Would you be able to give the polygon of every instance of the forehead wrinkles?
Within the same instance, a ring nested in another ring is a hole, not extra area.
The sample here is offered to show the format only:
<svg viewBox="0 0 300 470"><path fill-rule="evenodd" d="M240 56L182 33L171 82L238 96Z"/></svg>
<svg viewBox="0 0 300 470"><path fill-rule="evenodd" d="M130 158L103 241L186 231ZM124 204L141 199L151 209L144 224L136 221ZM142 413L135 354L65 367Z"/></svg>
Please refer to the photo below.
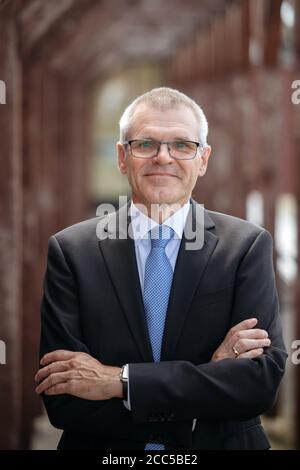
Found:
<svg viewBox="0 0 300 470"><path fill-rule="evenodd" d="M165 133L176 134L182 134L183 138L188 136L190 134L192 135L189 127L176 122L170 123L162 123L158 121L156 122L151 122L151 124L140 125L135 128L135 132L141 135L145 135L158 134L164 135Z"/></svg>
<svg viewBox="0 0 300 470"><path fill-rule="evenodd" d="M184 131L184 135L188 134L192 136L197 130L197 123L192 111L185 107L171 109L167 109L164 111L152 109L144 106L137 109L133 116L132 123L131 132L137 132L140 134L146 131L151 131L155 132L164 131L164 129L178 131ZM179 119L171 113L179 115L180 113Z"/></svg>

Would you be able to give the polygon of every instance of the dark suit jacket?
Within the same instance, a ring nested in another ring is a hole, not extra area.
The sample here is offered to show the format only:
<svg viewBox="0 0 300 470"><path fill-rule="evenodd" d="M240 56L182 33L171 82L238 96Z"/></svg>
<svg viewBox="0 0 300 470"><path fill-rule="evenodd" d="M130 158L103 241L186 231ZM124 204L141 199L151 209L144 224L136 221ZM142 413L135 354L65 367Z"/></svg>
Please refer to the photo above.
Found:
<svg viewBox="0 0 300 470"><path fill-rule="evenodd" d="M167 449L266 449L270 446L258 416L273 405L283 373L287 355L283 341L278 299L272 263L272 239L268 231L238 218L206 210L192 200L187 220L195 221L195 211L201 207L204 212L204 245L200 250L185 251L185 237L181 242L174 274L167 315L160 362L154 363L144 313L133 239L123 237L127 229L127 205L115 215L88 220L65 229L50 238L41 314L42 318L41 345L40 355L56 349L64 349L87 352L105 364L116 366L130 363L130 390L132 411L127 410L119 397L104 401L89 401L68 395L43 397L50 421L54 426L64 430L58 449L143 449L147 441L164 442ZM233 325L254 316L259 319L257 327L266 329L272 342L262 355L254 359L227 359L217 362L210 362L211 357ZM109 239L108 219L121 221L117 239ZM198 418L196 427L192 433L193 418Z"/></svg>

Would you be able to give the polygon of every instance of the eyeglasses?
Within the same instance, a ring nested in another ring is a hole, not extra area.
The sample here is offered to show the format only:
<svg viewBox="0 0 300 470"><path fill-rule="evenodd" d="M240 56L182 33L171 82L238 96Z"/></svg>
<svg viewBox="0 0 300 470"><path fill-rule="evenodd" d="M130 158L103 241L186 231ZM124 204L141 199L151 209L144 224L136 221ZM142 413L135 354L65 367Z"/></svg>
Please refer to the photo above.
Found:
<svg viewBox="0 0 300 470"><path fill-rule="evenodd" d="M139 140L134 140L126 141L122 144L130 146L131 156L138 158L144 158L144 159L156 157L159 153L161 144L166 144L169 152L169 154L172 158L180 160L186 160L195 158L199 147L203 150L203 146L198 142L190 141L186 140L164 141L159 142L154 140L144 139Z"/></svg>

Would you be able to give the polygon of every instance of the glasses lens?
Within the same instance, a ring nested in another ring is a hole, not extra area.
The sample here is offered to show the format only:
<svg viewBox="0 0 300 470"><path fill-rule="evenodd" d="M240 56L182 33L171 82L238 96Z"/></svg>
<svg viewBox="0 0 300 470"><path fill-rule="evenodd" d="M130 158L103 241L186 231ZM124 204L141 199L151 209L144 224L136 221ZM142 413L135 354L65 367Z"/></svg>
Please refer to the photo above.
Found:
<svg viewBox="0 0 300 470"><path fill-rule="evenodd" d="M148 140L138 140L131 142L131 151L133 156L141 158L150 158L155 155L157 154L158 149L158 145L156 142Z"/></svg>
<svg viewBox="0 0 300 470"><path fill-rule="evenodd" d="M187 141L174 141L176 142L172 142L169 144L170 152L171 156L178 159L193 158L196 154L197 150L197 146L198 145L193 142Z"/></svg>

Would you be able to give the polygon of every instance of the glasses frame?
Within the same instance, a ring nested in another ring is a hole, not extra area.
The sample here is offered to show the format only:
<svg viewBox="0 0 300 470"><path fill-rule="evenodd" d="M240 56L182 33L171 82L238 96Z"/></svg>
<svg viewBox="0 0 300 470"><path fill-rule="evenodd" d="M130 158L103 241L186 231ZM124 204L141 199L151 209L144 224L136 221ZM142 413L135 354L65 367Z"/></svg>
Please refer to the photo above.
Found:
<svg viewBox="0 0 300 470"><path fill-rule="evenodd" d="M204 146L199 142L192 141L188 140L182 140L182 142L187 142L191 143L196 144L197 148L194 156L192 157L188 157L180 158L172 156L170 152L169 144L177 142L181 142L180 140L168 141L157 141L153 139L131 139L133 140L125 141L124 140L123 145L129 145L130 151L131 156L135 158L144 159L151 159L155 157L159 154L161 147L162 144L166 144L168 149L169 156L174 159L177 160L190 160L196 158L198 151L199 148L204 149ZM133 156L131 145L133 142L137 142L138 141L145 141L154 142L158 144L159 144L159 146L156 154L150 157L138 157L134 155Z"/></svg>

